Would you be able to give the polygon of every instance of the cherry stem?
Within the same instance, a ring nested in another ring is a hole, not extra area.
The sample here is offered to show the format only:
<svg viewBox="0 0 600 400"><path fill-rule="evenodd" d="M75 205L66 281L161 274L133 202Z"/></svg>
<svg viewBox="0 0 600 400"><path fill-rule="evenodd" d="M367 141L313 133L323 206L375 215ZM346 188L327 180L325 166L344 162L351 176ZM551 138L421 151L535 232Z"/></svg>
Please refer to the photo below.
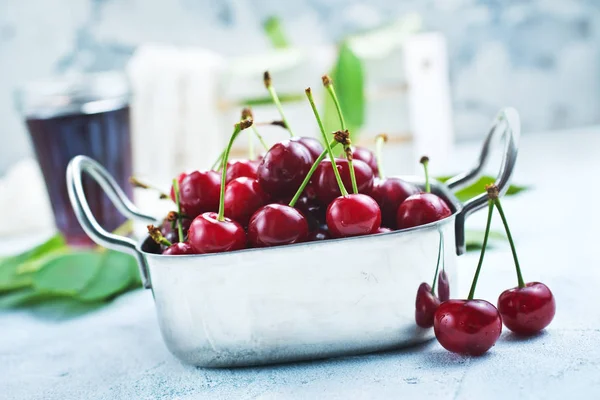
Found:
<svg viewBox="0 0 600 400"><path fill-rule="evenodd" d="M291 129L289 124L286 118L279 98L272 84L272 80L269 72L265 70L263 77L264 82L265 86L269 93L285 125L285 126L289 133L291 137L295 136Z"/></svg>
<svg viewBox="0 0 600 400"><path fill-rule="evenodd" d="M520 289L525 287L524 279L523 279L514 243L503 209L500 202L499 198L496 197L493 202L497 209L500 215L502 221L510 244L513 257L516 269L517 276L518 280L518 285Z"/></svg>
<svg viewBox="0 0 600 400"><path fill-rule="evenodd" d="M171 197L170 196L157 187L148 183L143 182L141 181L137 178L133 176L132 175L129 179L130 184L134 187L139 188L148 189L156 191L159 195L161 200L162 199L168 199Z"/></svg>
<svg viewBox="0 0 600 400"><path fill-rule="evenodd" d="M254 139L253 135L248 135L248 154L249 160L254 160L255 156L254 145Z"/></svg>
<svg viewBox="0 0 600 400"><path fill-rule="evenodd" d="M383 165L383 147L385 142L387 142L388 138L386 134L379 134L376 138L375 147L376 145L376 158L379 177L381 180L385 179L385 175Z"/></svg>
<svg viewBox="0 0 600 400"><path fill-rule="evenodd" d="M182 223L182 212L180 202L180 189L179 184L177 179L173 179L173 186L175 197L175 201L177 206L178 212L176 223L177 223L178 230L178 234L179 242L184 242L184 237Z"/></svg>
<svg viewBox="0 0 600 400"><path fill-rule="evenodd" d="M234 130L229 141L228 145L225 149L221 164L221 180L220 195L219 204L218 221L222 222L225 220L224 213L224 197L226 182L227 163L229 156L231 148L236 138L241 131L251 126L253 121L249 118L247 118L238 123L234 124Z"/></svg>
<svg viewBox="0 0 600 400"><path fill-rule="evenodd" d="M352 151L350 147L351 146L347 146L345 150L345 154L347 159L350 171L351 182L353 191L354 194L358 194L358 188L353 164L352 155Z"/></svg>
<svg viewBox="0 0 600 400"><path fill-rule="evenodd" d="M265 150L266 151L270 150L269 149L262 136L254 125L254 123L251 128L252 128L254 134L258 139L261 144Z"/></svg>
<svg viewBox="0 0 600 400"><path fill-rule="evenodd" d="M307 88L305 92L317 121L321 132L322 138L326 146L326 150L330 158L332 165L334 174L338 183L340 190L342 196L347 196L348 193L344 185L336 165L334 155L332 149L327 138L323 124L315 104L311 89Z"/></svg>
<svg viewBox="0 0 600 400"><path fill-rule="evenodd" d="M435 296L435 285L437 281L440 262L442 259L443 238L443 233L439 230L440 237L439 241L438 256L437 261L434 278L431 288L431 294Z"/></svg>
<svg viewBox="0 0 600 400"><path fill-rule="evenodd" d="M302 193L310 181L311 178L321 162L328 154L327 150L324 150L315 161L308 172L302 183L292 199L289 204L290 207L294 207L296 203L300 197ZM339 143L334 140L329 144L332 149Z"/></svg>
<svg viewBox="0 0 600 400"><path fill-rule="evenodd" d="M323 75L322 80L323 84L330 96L333 101L337 111L341 126L341 128L343 131L347 130L345 121L339 101L334 88L332 79L327 75Z"/></svg>
<svg viewBox="0 0 600 400"><path fill-rule="evenodd" d="M335 105L336 109L340 122L342 131L347 131L345 120L343 114L340 103L335 91L332 79L327 75L323 75L322 80L323 84L330 96ZM349 144L345 144L344 147L345 154L349 165L352 188L354 194L358 194L358 189L355 174L352 158L352 152Z"/></svg>
<svg viewBox="0 0 600 400"><path fill-rule="evenodd" d="M476 286L479 276L480 272L483 262L484 256L486 249L489 235L492 218L494 204L491 199L487 202L489 203L488 210L488 214L486 228L482 245L482 249L480 255L479 261L469 293L468 300L473 300Z"/></svg>
<svg viewBox="0 0 600 400"><path fill-rule="evenodd" d="M427 156L423 156L420 161L420 162L423 166L425 175L425 191L426 193L430 193L431 191L428 167L429 159Z"/></svg>
<svg viewBox="0 0 600 400"><path fill-rule="evenodd" d="M159 228L158 228L153 225L148 225L147 227L150 237L158 244L159 244L170 247L173 244L167 239L163 236Z"/></svg>

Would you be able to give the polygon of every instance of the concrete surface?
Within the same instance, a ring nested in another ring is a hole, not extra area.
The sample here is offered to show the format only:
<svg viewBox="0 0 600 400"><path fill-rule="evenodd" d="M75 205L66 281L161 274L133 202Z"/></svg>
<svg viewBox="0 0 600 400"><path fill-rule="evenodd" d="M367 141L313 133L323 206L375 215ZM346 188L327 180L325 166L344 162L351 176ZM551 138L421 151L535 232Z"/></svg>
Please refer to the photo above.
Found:
<svg viewBox="0 0 600 400"><path fill-rule="evenodd" d="M596 226L600 226L600 217L596 203L600 197L600 189L594 182L600 167L600 127L588 130L534 135L523 138L515 182L536 185L534 190L504 202L505 210L513 228L526 281L538 280L547 284L557 297L557 314L552 326L539 336L524 340L505 332L492 350L481 358L462 357L447 353L436 341L402 351L294 364L255 368L212 370L185 366L172 357L163 345L157 325L150 292L140 290L121 297L105 308L74 319L55 321L25 311L0 313L0 399L13 399L350 399L425 398L448 399L525 399L600 398L600 309L597 305L600 276ZM508 245L501 245L488 253L476 295L494 302L501 291L517 284ZM460 258L460 296L466 296L478 254L469 254ZM457 167L463 167L474 159L477 145L458 148ZM485 215L475 215L470 222L470 226L482 226Z"/></svg>

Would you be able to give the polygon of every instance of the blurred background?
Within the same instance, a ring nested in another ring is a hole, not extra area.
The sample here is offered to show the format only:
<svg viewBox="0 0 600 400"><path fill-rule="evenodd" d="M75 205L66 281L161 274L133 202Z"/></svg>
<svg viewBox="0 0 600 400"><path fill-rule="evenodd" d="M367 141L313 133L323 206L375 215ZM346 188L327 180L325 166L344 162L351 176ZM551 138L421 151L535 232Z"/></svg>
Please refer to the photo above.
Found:
<svg viewBox="0 0 600 400"><path fill-rule="evenodd" d="M15 162L32 154L24 123L15 109L13 94L16 87L27 81L74 71L97 71L125 68L138 46L147 42L196 46L213 50L225 56L253 55L268 51L272 45L264 33L263 23L269 16L278 15L289 41L295 45L313 47L339 41L347 35L378 27L396 20L411 12L417 12L422 20L422 30L442 32L447 42L450 90L454 131L458 141L483 136L491 117L503 105L513 105L521 112L524 133L587 125L600 122L600 3L594 0L425 0L385 1L298 0L278 2L264 0L176 1L166 2L155 0L85 0L74 2L69 0L39 1L0 0L0 112L2 144L0 148L0 176Z"/></svg>

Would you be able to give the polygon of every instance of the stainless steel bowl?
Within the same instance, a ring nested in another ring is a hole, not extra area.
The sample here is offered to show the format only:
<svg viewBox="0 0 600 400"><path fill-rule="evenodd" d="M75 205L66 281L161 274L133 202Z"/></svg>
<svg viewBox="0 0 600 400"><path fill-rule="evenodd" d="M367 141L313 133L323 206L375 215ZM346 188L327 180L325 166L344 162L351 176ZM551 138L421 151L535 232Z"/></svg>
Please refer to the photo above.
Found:
<svg viewBox="0 0 600 400"><path fill-rule="evenodd" d="M518 114L514 109L508 108L501 111L494 121L475 168L444 183L433 182L433 191L446 199L454 212L449 218L426 225L389 233L261 249L252 249L216 254L181 256L164 256L153 252L149 237L136 244L132 239L111 234L100 227L91 212L82 186L82 174L87 173L101 185L118 209L129 218L156 224L156 219L139 211L129 200L104 168L88 157L78 156L70 162L67 172L69 196L78 219L87 234L99 245L132 254L137 258L144 287L152 289L162 335L170 351L184 362L205 367L245 366L357 354L398 348L425 341L433 336L431 329L421 329L415 323L415 297L419 284L433 281L440 243L456 244L442 249L442 258L452 289L456 282L456 257L465 251L464 222L469 215L485 206L487 200L485 192L463 204L452 193L479 178L489 157L493 138L500 132L504 138L503 158L496 183L504 195L516 160L520 126ZM417 184L424 184L419 177L402 177Z"/></svg>

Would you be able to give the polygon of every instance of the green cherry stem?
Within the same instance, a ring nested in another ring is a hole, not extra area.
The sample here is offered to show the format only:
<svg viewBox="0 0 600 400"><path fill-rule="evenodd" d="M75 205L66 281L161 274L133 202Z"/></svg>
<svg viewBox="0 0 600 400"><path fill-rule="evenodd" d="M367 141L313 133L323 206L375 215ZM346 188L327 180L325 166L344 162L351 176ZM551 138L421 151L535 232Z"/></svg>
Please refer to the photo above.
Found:
<svg viewBox="0 0 600 400"><path fill-rule="evenodd" d="M421 156L420 162L423 166L425 175L425 191L426 193L430 193L431 191L428 167L429 159L427 156L423 156L422 158Z"/></svg>
<svg viewBox="0 0 600 400"><path fill-rule="evenodd" d="M283 111L283 107L282 106L279 98L272 84L272 79L270 75L269 71L264 71L263 78L264 84L270 95L284 123L287 130L288 130L291 137L294 137L294 133L292 131Z"/></svg>
<svg viewBox="0 0 600 400"><path fill-rule="evenodd" d="M323 141L326 146L326 150L330 158L332 165L333 171L339 186L340 190L342 196L346 196L349 194L345 188L335 162L335 158L332 150L332 146L330 145L321 119L315 104L311 89L310 87L306 89L305 88L305 92L310 104L320 129Z"/></svg>
<svg viewBox="0 0 600 400"><path fill-rule="evenodd" d="M226 182L227 163L229 156L231 148L236 138L241 131L251 126L253 122L251 118L247 118L234 125L234 129L227 147L225 148L224 153L221 164L221 180L220 195L219 204L218 221L225 221L224 212L224 198Z"/></svg>
<svg viewBox="0 0 600 400"><path fill-rule="evenodd" d="M159 228L154 226L155 225L148 225L147 227L149 235L156 243L169 247L173 244L167 239L163 236Z"/></svg>
<svg viewBox="0 0 600 400"><path fill-rule="evenodd" d="M486 228L483 241L482 248L478 264L471 287L469 293L468 300L472 300L474 298L474 294L476 286L479 276L480 272L483 262L488 240L489 234L492 219L494 203L491 199L487 202L489 203L488 208L488 214Z"/></svg>
<svg viewBox="0 0 600 400"><path fill-rule="evenodd" d="M327 75L322 75L322 82L334 103L340 121L341 127L341 131L347 133L346 140L342 142L344 149L345 154L349 165L352 188L354 194L358 194L358 189L355 174L353 163L352 152L350 145L351 143L350 139L350 135L347 129L340 103L335 91L332 79Z"/></svg>
<svg viewBox="0 0 600 400"><path fill-rule="evenodd" d="M300 197L302 193L310 181L312 176L320 164L328 154L327 148L319 156L315 161L311 167L303 181L298 190L294 196L291 200L289 204L290 207L294 207L296 203ZM339 143L334 140L329 143L329 145L332 149Z"/></svg>
<svg viewBox="0 0 600 400"><path fill-rule="evenodd" d="M499 213L504 226L511 249L515 265L517 275L518 283L518 288L525 288L525 283L521 271L514 243L507 221L506 217L500 202L499 195L499 191L497 186L493 185L489 185L487 189L488 191L488 195L493 202L497 209Z"/></svg>
<svg viewBox="0 0 600 400"><path fill-rule="evenodd" d="M443 233L440 231L439 230L440 240L439 238L438 256L437 261L434 278L431 288L431 294L435 296L435 286L437 281L440 262L442 259L443 236Z"/></svg>
<svg viewBox="0 0 600 400"><path fill-rule="evenodd" d="M326 75L322 75L322 82L325 88L333 101L337 111L341 126L341 130L345 131L347 129L346 126L345 119L344 119L340 104L333 85L333 81L330 76Z"/></svg>
<svg viewBox="0 0 600 400"><path fill-rule="evenodd" d="M259 141L263 147L266 152L267 150L268 152L269 148L265 142L264 139L257 129L253 124L251 128L254 134Z"/></svg>
<svg viewBox="0 0 600 400"><path fill-rule="evenodd" d="M213 163L210 169L216 171L219 166L221 166L223 157L225 152L225 150L223 150L220 154L216 161Z"/></svg>
<svg viewBox="0 0 600 400"><path fill-rule="evenodd" d="M270 150L269 149L264 140L262 136L258 131L256 127L257 123L253 123L251 127L254 134L266 151ZM254 122L254 118L252 110L249 106L242 109L241 116L242 120L248 119L252 119ZM250 135L249 140L249 152L250 160L254 160L254 143L252 138Z"/></svg>
<svg viewBox="0 0 600 400"><path fill-rule="evenodd" d="M173 179L173 183L172 183L174 191L175 196L175 200L177 207L178 213L176 222L177 224L178 230L178 234L179 242L184 242L184 237L182 223L182 212L180 202L180 189L179 184L177 179Z"/></svg>
<svg viewBox="0 0 600 400"><path fill-rule="evenodd" d="M383 165L383 145L387 142L388 138L387 134L383 133L378 135L377 135L375 143L376 151L376 156L377 166L379 173L379 178L383 180L385 176Z"/></svg>
<svg viewBox="0 0 600 400"><path fill-rule="evenodd" d="M354 194L358 194L358 189L353 162L352 150L351 150L350 146L347 146L345 150L346 158L347 158L350 171L351 182L353 191Z"/></svg>

